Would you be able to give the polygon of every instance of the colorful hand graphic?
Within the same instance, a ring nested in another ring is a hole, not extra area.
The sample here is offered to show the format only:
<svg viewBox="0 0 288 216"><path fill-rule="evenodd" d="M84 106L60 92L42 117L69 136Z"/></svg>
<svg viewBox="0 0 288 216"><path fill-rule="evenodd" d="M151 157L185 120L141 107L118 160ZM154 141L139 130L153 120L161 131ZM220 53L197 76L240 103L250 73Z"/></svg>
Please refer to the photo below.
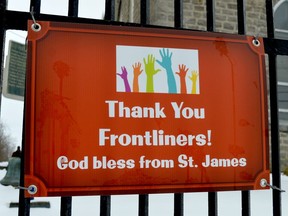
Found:
<svg viewBox="0 0 288 216"><path fill-rule="evenodd" d="M164 48L163 49L159 51L162 58L162 61L157 60L157 63L161 65L166 71L167 75L168 91L170 93L177 93L176 83L174 75L172 69L172 60L171 62L172 55L172 51L170 54L169 49L166 49L166 52Z"/></svg>
<svg viewBox="0 0 288 216"><path fill-rule="evenodd" d="M155 57L151 54L147 56L147 62L145 58L143 59L145 67L145 72L147 76L146 91L147 92L154 92L154 83L153 76L159 72L161 70L159 69L155 70Z"/></svg>
<svg viewBox="0 0 288 216"><path fill-rule="evenodd" d="M126 93L127 92L131 92L131 90L128 80L128 73L126 67L124 66L125 67L121 67L122 74L121 72L121 74L119 73L116 74L122 78L124 83Z"/></svg>
<svg viewBox="0 0 288 216"><path fill-rule="evenodd" d="M198 74L198 72L196 71L192 71L191 74L192 76L189 77L190 79L193 83L196 82L197 82Z"/></svg>
<svg viewBox="0 0 288 216"><path fill-rule="evenodd" d="M148 55L147 59L147 63L145 58L143 59L145 67L145 71L147 75L148 76L152 76L159 72L161 70L159 69L155 70L155 57L151 54L149 55Z"/></svg>
<svg viewBox="0 0 288 216"><path fill-rule="evenodd" d="M183 64L178 66L179 68L179 72L176 72L177 76L178 74L180 78L180 84L181 88L180 90L182 94L186 94L187 93L186 80L185 78L187 73L189 69L190 68L186 68L186 65Z"/></svg>
<svg viewBox="0 0 288 216"><path fill-rule="evenodd" d="M133 65L132 65L134 76L135 77L139 77L139 75L144 71L142 70L141 69L141 63L139 62L137 63L136 63Z"/></svg>
<svg viewBox="0 0 288 216"><path fill-rule="evenodd" d="M132 65L134 77L133 78L133 92L139 92L139 87L138 78L141 74L144 71L142 70L141 69L141 63L139 62L137 63L136 63L133 65Z"/></svg>
<svg viewBox="0 0 288 216"><path fill-rule="evenodd" d="M189 69L190 68L186 68L186 65L183 64L178 66L179 70L179 72L176 72L177 76L178 74L180 78L183 77L185 78L187 73Z"/></svg>
<svg viewBox="0 0 288 216"><path fill-rule="evenodd" d="M189 76L189 78L192 82L192 89L191 93L194 94L196 94L196 86L197 80L199 75L197 71L192 71L191 74L193 76Z"/></svg>
<svg viewBox="0 0 288 216"><path fill-rule="evenodd" d="M159 51L162 58L162 59L161 63L159 60L156 60L158 64L162 65L161 66L167 70L171 68L172 64L171 60L172 56L172 52L170 53L169 54L169 49L165 49L167 50L165 51L164 47L163 49Z"/></svg>
<svg viewBox="0 0 288 216"><path fill-rule="evenodd" d="M116 74L119 75L123 80L126 79L127 79L128 75L128 73L126 67L124 66L125 67L121 67L122 74L121 72L121 74L119 73Z"/></svg>

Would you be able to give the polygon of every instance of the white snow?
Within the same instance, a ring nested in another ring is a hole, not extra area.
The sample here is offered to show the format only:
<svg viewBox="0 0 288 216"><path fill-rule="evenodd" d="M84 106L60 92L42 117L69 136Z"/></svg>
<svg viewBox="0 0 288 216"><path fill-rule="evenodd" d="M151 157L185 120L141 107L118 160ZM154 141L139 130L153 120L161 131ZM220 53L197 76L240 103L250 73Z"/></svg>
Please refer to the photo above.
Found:
<svg viewBox="0 0 288 216"><path fill-rule="evenodd" d="M218 216L241 216L241 191L234 191L232 192L218 192ZM138 195L118 195L111 198L111 216L138 216ZM99 215L100 209L100 196L76 196L72 198L72 216ZM185 193L184 198L184 215L208 216L208 194L204 192L205 193ZM149 216L173 216L174 196L173 194L154 194L149 196ZM260 216L258 215L272 216L272 190L256 190L251 192L251 215ZM18 190L10 186L4 186L0 185L0 215L14 216L18 216L18 208L9 208L10 202L18 202L18 198L19 194ZM31 202L40 201L47 201L51 203L51 208L30 208L30 216L53 216L60 215L60 197L45 197L43 198L36 198ZM287 192L282 193L282 215L288 215L288 177L283 175L282 174L281 179L282 188ZM6 172L5 170L0 170L0 180L4 177Z"/></svg>

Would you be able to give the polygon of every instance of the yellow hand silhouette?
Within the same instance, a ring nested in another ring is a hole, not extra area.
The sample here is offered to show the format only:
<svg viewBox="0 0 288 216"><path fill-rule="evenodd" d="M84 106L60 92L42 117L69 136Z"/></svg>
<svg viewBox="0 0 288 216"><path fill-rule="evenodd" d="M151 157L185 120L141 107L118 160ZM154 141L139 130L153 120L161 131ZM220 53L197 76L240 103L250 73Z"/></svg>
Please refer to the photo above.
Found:
<svg viewBox="0 0 288 216"><path fill-rule="evenodd" d="M195 70L191 72L191 76L189 76L189 78L192 82L192 89L191 94L196 94L196 84L199 74L196 70Z"/></svg>
<svg viewBox="0 0 288 216"><path fill-rule="evenodd" d="M193 76L189 76L189 78L193 83L197 81L199 75L197 71L195 70L191 72L191 75Z"/></svg>

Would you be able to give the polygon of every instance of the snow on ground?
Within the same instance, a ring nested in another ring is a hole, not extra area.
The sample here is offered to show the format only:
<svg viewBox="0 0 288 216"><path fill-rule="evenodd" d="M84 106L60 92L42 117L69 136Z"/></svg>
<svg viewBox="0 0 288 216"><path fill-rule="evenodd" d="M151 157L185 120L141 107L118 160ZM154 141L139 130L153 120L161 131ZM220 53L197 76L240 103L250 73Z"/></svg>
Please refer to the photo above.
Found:
<svg viewBox="0 0 288 216"><path fill-rule="evenodd" d="M138 195L118 195L111 198L111 216L138 216ZM218 192L218 210L219 216L241 216L241 191L236 191L234 192ZM256 216L272 216L272 190L259 190L255 191L251 191L251 215ZM74 216L99 215L100 207L99 205L100 201L100 196L81 196L72 198L72 215ZM184 198L184 215L208 216L207 201L208 197L207 193L185 193ZM155 194L153 195L149 195L149 216L173 216L173 194ZM18 190L10 186L4 186L0 185L0 215L7 216L18 216L18 208L9 208L10 202L18 202ZM53 216L60 215L60 197L46 197L44 198L35 198L34 201L49 201L51 205L51 208L30 208L30 216ZM288 215L288 187L288 176L281 175L282 187L286 192L282 193L282 215ZM5 170L0 170L0 180L4 177L6 172Z"/></svg>

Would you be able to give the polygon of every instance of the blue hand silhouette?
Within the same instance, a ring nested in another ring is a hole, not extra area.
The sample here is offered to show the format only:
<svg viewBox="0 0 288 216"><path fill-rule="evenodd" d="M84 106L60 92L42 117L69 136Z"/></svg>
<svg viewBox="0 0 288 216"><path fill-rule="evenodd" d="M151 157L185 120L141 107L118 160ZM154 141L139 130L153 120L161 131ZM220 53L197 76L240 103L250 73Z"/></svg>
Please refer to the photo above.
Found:
<svg viewBox="0 0 288 216"><path fill-rule="evenodd" d="M171 93L177 93L176 82L173 72L172 67L172 59L171 61L172 55L172 51L170 54L169 49L166 49L165 51L164 47L162 50L159 50L160 54L162 58L162 61L156 60L156 62L162 66L166 71L167 76L168 92Z"/></svg>

